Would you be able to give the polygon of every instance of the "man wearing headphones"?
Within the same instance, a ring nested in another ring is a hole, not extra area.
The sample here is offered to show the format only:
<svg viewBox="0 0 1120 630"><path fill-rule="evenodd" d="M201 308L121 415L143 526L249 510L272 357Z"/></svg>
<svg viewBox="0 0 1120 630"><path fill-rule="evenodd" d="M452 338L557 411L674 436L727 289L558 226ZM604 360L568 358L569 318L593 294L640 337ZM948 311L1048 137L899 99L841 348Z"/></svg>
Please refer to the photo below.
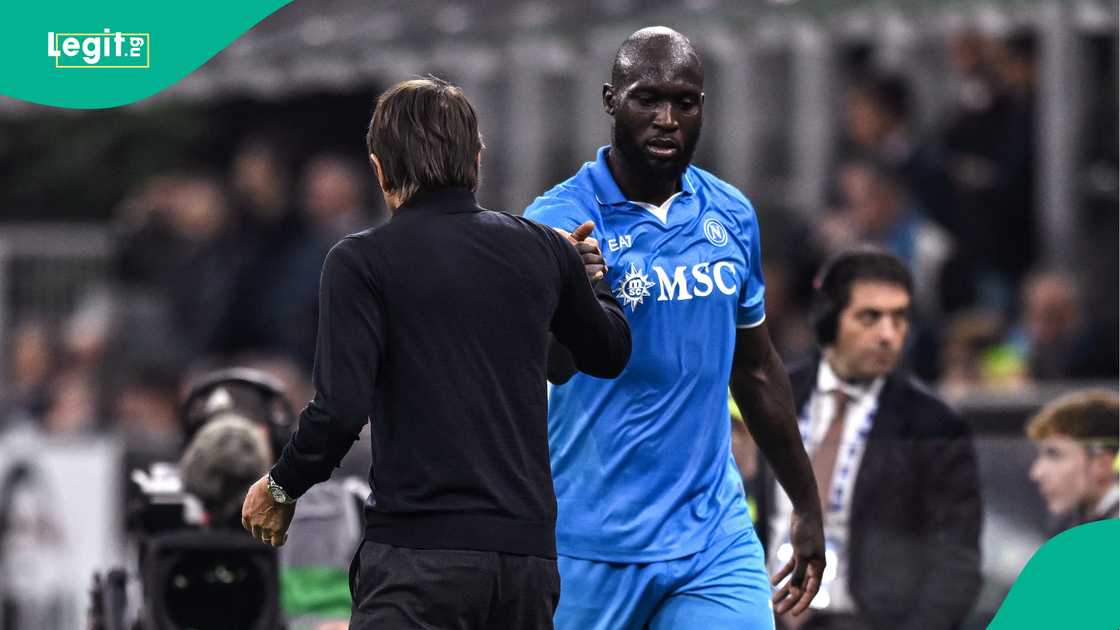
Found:
<svg viewBox="0 0 1120 630"><path fill-rule="evenodd" d="M968 613L980 583L978 539L982 519L976 460L970 428L933 394L897 366L911 325L912 278L900 259L877 248L863 247L842 252L826 263L815 281L814 323L822 354L790 375L801 430L819 486L825 522L827 573L807 617L778 617L785 628L840 629L874 628L938 630L957 627ZM766 534L769 562L779 567L791 554L788 533L792 505L770 476L763 476L760 529Z"/></svg>

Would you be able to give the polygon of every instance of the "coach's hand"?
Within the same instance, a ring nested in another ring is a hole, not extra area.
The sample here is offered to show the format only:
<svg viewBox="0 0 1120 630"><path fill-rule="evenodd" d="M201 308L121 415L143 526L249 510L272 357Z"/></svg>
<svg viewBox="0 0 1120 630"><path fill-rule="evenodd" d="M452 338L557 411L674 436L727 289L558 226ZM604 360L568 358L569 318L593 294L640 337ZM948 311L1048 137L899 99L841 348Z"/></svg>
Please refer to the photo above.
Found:
<svg viewBox="0 0 1120 630"><path fill-rule="evenodd" d="M268 490L268 477L266 475L251 486L244 501L242 511L242 526L257 540L275 547L283 546L287 539L287 532L294 515L295 503L285 504L277 503Z"/></svg>
<svg viewBox="0 0 1120 630"><path fill-rule="evenodd" d="M825 547L822 518L819 510L811 514L803 514L796 511L792 514L790 535L793 555L787 564L772 577L772 585L776 586L789 575L789 580L773 594L772 601L776 615L790 612L796 616L805 611L819 590L824 572L825 564Z"/></svg>
<svg viewBox="0 0 1120 630"><path fill-rule="evenodd" d="M595 282L604 276L607 269L606 264L601 252L597 239L590 237L595 225L593 221L589 220L579 226L571 233L558 228L554 228L572 243L580 255L585 267L585 271L589 280Z"/></svg>

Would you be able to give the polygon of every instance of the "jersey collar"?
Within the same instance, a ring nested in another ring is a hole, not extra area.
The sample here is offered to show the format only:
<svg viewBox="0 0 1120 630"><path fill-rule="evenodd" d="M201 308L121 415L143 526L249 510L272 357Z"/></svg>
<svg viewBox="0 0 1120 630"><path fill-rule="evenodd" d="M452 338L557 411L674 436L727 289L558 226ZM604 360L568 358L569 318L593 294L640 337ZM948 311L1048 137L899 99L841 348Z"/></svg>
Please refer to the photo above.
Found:
<svg viewBox="0 0 1120 630"><path fill-rule="evenodd" d="M609 145L598 149L595 161L590 164L589 171L596 200L601 205L610 206L631 203L625 197L615 181L607 164L607 156L610 149ZM694 195L696 191L694 182L695 174L693 173L694 167L689 164L682 176L682 184L680 194L684 196Z"/></svg>

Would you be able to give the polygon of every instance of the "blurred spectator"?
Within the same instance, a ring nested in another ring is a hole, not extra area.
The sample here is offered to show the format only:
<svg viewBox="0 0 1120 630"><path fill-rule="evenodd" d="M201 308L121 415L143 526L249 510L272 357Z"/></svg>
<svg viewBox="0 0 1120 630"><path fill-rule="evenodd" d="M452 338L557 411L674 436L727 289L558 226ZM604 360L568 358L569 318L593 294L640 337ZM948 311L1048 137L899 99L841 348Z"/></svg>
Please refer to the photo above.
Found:
<svg viewBox="0 0 1120 630"><path fill-rule="evenodd" d="M108 324L104 339L87 339L69 351L66 371L54 380L52 405L45 419L47 429L54 432L86 431L100 428L120 437L125 453L124 470L147 469L151 463L175 461L181 438L178 422L177 383L188 354L200 350L190 346L170 315L166 299L146 291L115 290L105 296L105 303L96 297L78 312L84 314L72 319L71 325L80 328L74 322L91 317L90 311L104 309ZM96 347L97 364L88 365L76 353L78 348L88 349ZM90 325L87 332L99 327ZM89 409L90 403L93 407L92 418Z"/></svg>
<svg viewBox="0 0 1120 630"><path fill-rule="evenodd" d="M864 247L837 254L818 274L814 324L823 353L790 373L801 432L812 460L824 510L828 568L810 612L799 617L784 615L779 620L784 627L815 629L894 628L950 629L958 627L971 607L980 583L979 541L981 512L976 456L970 427L897 365L908 334L912 280L902 261L881 249ZM760 532L767 545L771 565L780 566L788 560L791 505L768 472L759 492Z"/></svg>
<svg viewBox="0 0 1120 630"><path fill-rule="evenodd" d="M60 496L48 472L35 461L36 453L30 453L5 466L0 481L0 628L7 630L71 628L78 627L76 611L67 597L67 589L73 577L67 571L67 556L82 552L67 535L64 519L59 516Z"/></svg>
<svg viewBox="0 0 1120 630"><path fill-rule="evenodd" d="M946 230L927 218L915 205L903 178L883 162L860 157L844 163L838 173L840 208L817 222L815 242L825 253L833 253L860 243L868 243L880 246L900 257L911 271L915 279L912 296L915 318L907 360L911 368L923 379L934 380L941 364L938 358L940 323L943 316L971 302L973 297L971 275L957 257L955 244Z"/></svg>
<svg viewBox="0 0 1120 630"><path fill-rule="evenodd" d="M294 188L287 152L278 136L266 137L249 138L239 148L233 159L231 176L237 218L236 247L242 254L242 262L234 272L233 300L221 331L219 347L225 355L246 351L272 348L283 338L284 314L274 311L278 304L284 304L283 294L289 280L285 276L285 267L293 246L303 236L303 227L291 199L291 192Z"/></svg>
<svg viewBox="0 0 1120 630"><path fill-rule="evenodd" d="M367 209L366 191L373 176L372 171L363 170L360 166L341 156L332 154L322 154L311 159L305 168L303 179L303 208L313 233L321 240L332 244L347 235L370 227L371 216Z"/></svg>
<svg viewBox="0 0 1120 630"><path fill-rule="evenodd" d="M177 460L182 436L179 420L177 375L160 366L136 366L115 377L109 400L110 417L114 418L124 439L126 454L126 470L148 469L152 463Z"/></svg>
<svg viewBox="0 0 1120 630"><path fill-rule="evenodd" d="M964 124L969 130L982 133L986 128L980 121L990 121L998 97L995 72L990 61L993 42L990 37L976 30L967 29L951 34L948 43L948 56L956 81L952 96L950 128L954 128L954 124Z"/></svg>
<svg viewBox="0 0 1120 630"><path fill-rule="evenodd" d="M1120 144L1116 140L1120 132L1120 70L1120 58L1117 54L1117 36L1109 37L1093 37L1087 42L1095 63L1086 76L1086 93L1082 95L1088 111L1081 125L1080 139L1083 147L1078 174L1082 196L1078 222L1081 234L1078 251L1093 252L1077 262L1085 278L1093 278L1094 282L1086 291L1086 311L1099 327L1110 327L1115 331L1120 317L1120 242L1116 235L1120 232ZM1120 341L1113 338L1112 347L1120 346Z"/></svg>
<svg viewBox="0 0 1120 630"><path fill-rule="evenodd" d="M1067 395L1046 405L1027 425L1027 434L1038 445L1038 455L1030 470L1030 477L1036 484L1055 522L1057 531L1095 520L1120 517L1120 494L1115 467L1120 436L1120 402L1114 392L1105 390L1088 390Z"/></svg>
<svg viewBox="0 0 1120 630"><path fill-rule="evenodd" d="M183 174L172 177L159 178L122 205L125 232L122 236L115 266L117 276L126 288L139 290L158 297L167 307L176 329L189 347L206 351L219 347L220 327L231 308L236 270L243 254L234 237L231 213L219 180L208 174ZM153 187L160 193L158 199L150 192ZM141 208L144 203L159 204L148 208ZM139 223L128 222L139 218Z"/></svg>
<svg viewBox="0 0 1120 630"><path fill-rule="evenodd" d="M69 369L57 376L52 383L50 406L46 409L43 419L44 428L48 433L57 435L86 433L98 429L97 418L98 403L96 384L92 372L79 369Z"/></svg>
<svg viewBox="0 0 1120 630"><path fill-rule="evenodd" d="M347 235L372 226L367 209L365 191L374 175L339 155L321 154L309 160L302 178L302 198L301 209L304 228L300 238L292 242L271 295L272 303L270 310L277 323L276 337L268 345L271 349L285 352L309 369L314 357L317 325L319 276L327 253L333 245Z"/></svg>
<svg viewBox="0 0 1120 630"><path fill-rule="evenodd" d="M50 329L45 321L30 319L13 328L8 348L4 387L0 392L0 426L16 421L27 421L41 418L49 403L49 380L55 367L56 348Z"/></svg>
<svg viewBox="0 0 1120 630"><path fill-rule="evenodd" d="M1005 39L977 45L989 60L982 72L994 76L995 100L990 107L962 114L950 128L946 140L952 152L951 170L957 190L961 195L954 222L955 232L962 241L962 247L970 263L977 271L981 299L986 304L1012 313L1014 307L1013 290L1037 257L1035 238L1037 227L1035 171L1036 89L1037 66L1034 35L1022 31Z"/></svg>
<svg viewBox="0 0 1120 630"><path fill-rule="evenodd" d="M1022 319L1012 338L1028 366L1028 376L1037 380L1105 378L1115 376L1118 372L1115 346L1106 343L1108 336L1089 324L1083 313L1081 293L1074 277L1067 273L1055 270L1041 270L1033 273L1025 280L1022 290Z"/></svg>
<svg viewBox="0 0 1120 630"><path fill-rule="evenodd" d="M812 333L807 324L807 315L798 303L794 294L794 279L788 265L769 260L763 264L766 289L765 295L767 316L771 338L785 364L805 359L813 353L815 346Z"/></svg>
<svg viewBox="0 0 1120 630"><path fill-rule="evenodd" d="M766 290L767 320L773 342L785 364L804 359L815 351L815 341L808 325L808 313L813 295L813 278L826 255L817 233L819 216L806 217L793 208L777 203L769 203L759 211L761 241L764 245L763 268ZM774 246L794 243L798 246Z"/></svg>
<svg viewBox="0 0 1120 630"><path fill-rule="evenodd" d="M1001 109L1001 86L991 58L996 41L976 31L964 31L951 37L949 44L950 60L958 83L943 132L943 141L946 148L946 167L954 192L954 204L947 218L947 225L960 242L962 253L985 278L984 284L997 294L985 300L986 304L1004 310L1009 304L1012 277L1006 275L1010 270L999 254L993 255L999 237L1009 219L1004 213L1005 174L1001 170L1001 161L1006 159L1005 137L1007 132Z"/></svg>
<svg viewBox="0 0 1120 630"><path fill-rule="evenodd" d="M971 389L977 387L992 387L1005 388L1025 385L1025 367L1016 349L1004 342L1004 324L999 311L975 309L957 313L946 324L941 356L942 365L939 391L949 400L959 400Z"/></svg>
<svg viewBox="0 0 1120 630"><path fill-rule="evenodd" d="M914 205L903 180L884 163L868 159L854 159L842 164L838 178L841 205L837 212L823 218L817 225L817 240L826 253L834 253L862 242L878 245L900 257L912 271L915 278L914 306L921 319L927 322L935 322L945 309L945 301L952 307L962 300L953 297L959 290L960 277L954 277L951 284L942 284L954 250L952 239L945 230L926 218Z"/></svg>
<svg viewBox="0 0 1120 630"><path fill-rule="evenodd" d="M63 368L51 378L47 408L43 412L42 421L46 432L53 434L67 434L84 433L103 428L99 418L100 401L99 392L100 381L113 327L114 310L110 291L100 288L92 291L80 301L76 309L64 322L58 361Z"/></svg>
<svg viewBox="0 0 1120 630"><path fill-rule="evenodd" d="M858 82L848 90L845 107L845 124L850 153L868 155L901 174L902 183L910 189L914 197L913 201L919 208L944 226L950 225L949 215L952 205L950 197L951 188L947 177L941 147L921 137L912 109L910 89L903 77L893 75L872 75Z"/></svg>
<svg viewBox="0 0 1120 630"><path fill-rule="evenodd" d="M113 305L111 292L107 288L98 287L88 293L78 304L75 310L67 319L64 325L62 339L63 351L68 367L76 369L93 370L97 368L104 357L112 330Z"/></svg>
<svg viewBox="0 0 1120 630"><path fill-rule="evenodd" d="M274 237L286 227L291 227L294 214L290 201L291 177L289 171L286 152L278 140L279 135L261 135L248 138L238 149L233 159L231 177L235 203L244 235L250 236Z"/></svg>

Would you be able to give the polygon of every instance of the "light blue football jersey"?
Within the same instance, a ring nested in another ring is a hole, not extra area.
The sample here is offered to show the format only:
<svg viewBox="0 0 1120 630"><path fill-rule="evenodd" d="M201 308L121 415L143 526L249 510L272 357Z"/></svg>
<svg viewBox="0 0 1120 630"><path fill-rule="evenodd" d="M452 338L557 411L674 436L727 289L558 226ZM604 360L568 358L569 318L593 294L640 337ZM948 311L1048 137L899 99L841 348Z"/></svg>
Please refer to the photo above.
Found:
<svg viewBox="0 0 1120 630"><path fill-rule="evenodd" d="M681 192L672 202L664 222L648 209L625 199L607 167L605 146L571 178L538 197L524 213L528 218L569 231L590 218L608 266L607 280L632 326L633 348L628 366L617 379L604 380L577 373L568 383L553 388L548 402L551 461L558 504L557 546L562 555L614 562L651 562L683 557L703 550L720 537L751 527L741 481L732 456L727 392L737 327L757 326L764 320L764 286L757 219L752 205L735 187L692 165L682 176Z"/></svg>

